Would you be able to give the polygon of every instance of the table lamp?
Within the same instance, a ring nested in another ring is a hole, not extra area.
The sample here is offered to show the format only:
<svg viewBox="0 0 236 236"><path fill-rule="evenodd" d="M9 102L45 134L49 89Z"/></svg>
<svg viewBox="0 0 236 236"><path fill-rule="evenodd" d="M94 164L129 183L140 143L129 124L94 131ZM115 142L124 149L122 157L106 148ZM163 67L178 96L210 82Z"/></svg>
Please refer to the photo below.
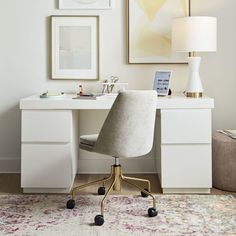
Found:
<svg viewBox="0 0 236 236"><path fill-rule="evenodd" d="M217 21L215 17L195 16L188 17L174 18L172 25L172 50L179 52L190 52L190 55L188 59L189 62L190 72L189 78L185 93L187 97L196 97L194 98L202 97L203 93L203 89L200 77L199 72L201 57L195 56L195 52L211 52L216 51L217 47Z"/></svg>

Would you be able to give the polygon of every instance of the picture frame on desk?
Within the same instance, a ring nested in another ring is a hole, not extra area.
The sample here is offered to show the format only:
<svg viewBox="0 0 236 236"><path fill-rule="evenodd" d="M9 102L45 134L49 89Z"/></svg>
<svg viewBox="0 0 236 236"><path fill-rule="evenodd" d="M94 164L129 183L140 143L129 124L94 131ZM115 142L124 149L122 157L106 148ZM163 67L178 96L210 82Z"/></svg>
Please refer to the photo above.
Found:
<svg viewBox="0 0 236 236"><path fill-rule="evenodd" d="M99 80L99 16L86 16L51 16L51 63L52 79L65 79L88 80Z"/></svg>
<svg viewBox="0 0 236 236"><path fill-rule="evenodd" d="M171 42L171 27L173 18L179 17L190 16L191 14L191 0L157 0L153 1L137 0L127 0L128 24L127 28L128 30L128 64L187 64L187 53L180 55L177 53L172 51Z"/></svg>
<svg viewBox="0 0 236 236"><path fill-rule="evenodd" d="M114 8L114 4L115 0L59 0L59 9L70 9L89 10L109 10L113 8Z"/></svg>

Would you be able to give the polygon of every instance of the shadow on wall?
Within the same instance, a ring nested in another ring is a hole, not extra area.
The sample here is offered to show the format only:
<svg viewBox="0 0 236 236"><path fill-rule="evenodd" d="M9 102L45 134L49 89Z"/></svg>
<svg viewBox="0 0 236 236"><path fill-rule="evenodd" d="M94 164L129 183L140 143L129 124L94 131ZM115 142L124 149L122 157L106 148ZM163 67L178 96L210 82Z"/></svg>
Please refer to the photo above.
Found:
<svg viewBox="0 0 236 236"><path fill-rule="evenodd" d="M59 8L59 1L58 0L54 0L54 4L56 10L57 9Z"/></svg>
<svg viewBox="0 0 236 236"><path fill-rule="evenodd" d="M45 19L46 39L46 56L45 60L47 69L47 79L50 80L51 78L51 17L49 16L50 17L46 17Z"/></svg>
<svg viewBox="0 0 236 236"><path fill-rule="evenodd" d="M21 138L21 131L20 133L21 127L21 115L20 110L18 105L14 105L16 106L11 107L7 110L3 111L0 114L0 157L3 158L11 158L20 157L21 147L20 148Z"/></svg>

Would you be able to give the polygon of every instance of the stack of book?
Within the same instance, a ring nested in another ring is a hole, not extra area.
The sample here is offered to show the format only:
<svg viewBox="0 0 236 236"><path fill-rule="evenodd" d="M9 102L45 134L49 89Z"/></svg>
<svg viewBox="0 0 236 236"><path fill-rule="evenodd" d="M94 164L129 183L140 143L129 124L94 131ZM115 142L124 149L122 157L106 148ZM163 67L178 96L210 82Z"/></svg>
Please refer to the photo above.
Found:
<svg viewBox="0 0 236 236"><path fill-rule="evenodd" d="M224 134L234 139L236 139L236 130L219 130L219 132Z"/></svg>

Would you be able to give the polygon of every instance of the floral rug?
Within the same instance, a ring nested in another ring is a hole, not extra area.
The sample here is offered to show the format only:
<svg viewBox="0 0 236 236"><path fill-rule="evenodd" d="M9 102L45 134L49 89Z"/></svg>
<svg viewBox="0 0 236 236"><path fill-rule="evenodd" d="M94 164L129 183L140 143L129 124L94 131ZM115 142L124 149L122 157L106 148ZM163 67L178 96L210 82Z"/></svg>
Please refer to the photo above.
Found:
<svg viewBox="0 0 236 236"><path fill-rule="evenodd" d="M150 235L154 236L157 235L179 236L186 235L196 236L205 235L236 235L236 199L231 196L219 195L156 195L158 204L157 208L159 213L157 217L151 218L147 217L147 209L152 206L152 202L150 198L143 198L139 196L118 196L112 195L109 197L105 206L105 222L103 226L96 226L93 224L94 220L94 216L100 213L99 204L102 196L84 195L78 196L76 203L76 207L72 210L66 209L65 206L69 196L57 195L4 195L0 197L0 235L34 236L43 235L89 236L112 236L135 235L145 236Z"/></svg>

